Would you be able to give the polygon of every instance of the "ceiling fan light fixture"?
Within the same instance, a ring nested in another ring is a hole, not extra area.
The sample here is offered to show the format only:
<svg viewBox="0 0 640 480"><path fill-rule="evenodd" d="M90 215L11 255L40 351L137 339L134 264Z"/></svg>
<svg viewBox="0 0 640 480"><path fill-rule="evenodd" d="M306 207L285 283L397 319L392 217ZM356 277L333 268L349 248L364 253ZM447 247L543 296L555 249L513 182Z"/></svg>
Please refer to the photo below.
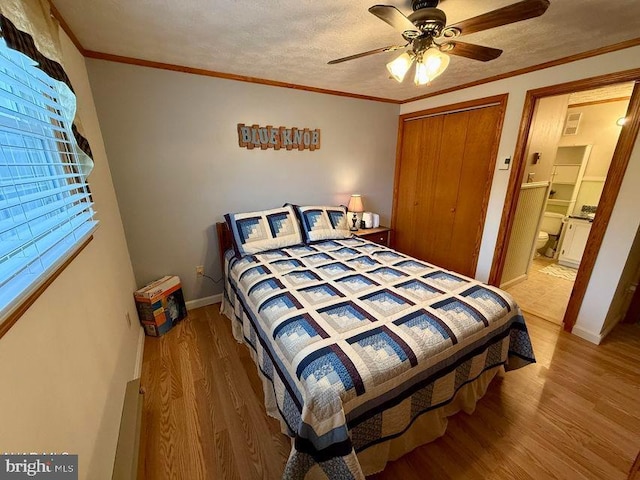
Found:
<svg viewBox="0 0 640 480"><path fill-rule="evenodd" d="M419 56L416 65L416 71L414 81L416 85L424 85L428 84L445 71L449 64L450 59L449 56L441 52L436 48L429 48Z"/></svg>
<svg viewBox="0 0 640 480"><path fill-rule="evenodd" d="M438 6L441 0L411 0L413 13L406 15L393 5L374 5L368 9L369 12L402 34L405 44L388 46L329 61L328 64L336 64L376 54L409 48L406 52L387 64L387 69L395 80L401 83L415 61L416 69L414 81L416 85L427 85L444 72L449 65L449 56L443 52L459 57L463 57L477 61L486 62L497 59L504 51L499 49L458 41L457 37L523 21L543 15L550 5L550 0L523 0L450 25L447 24L447 16Z"/></svg>
<svg viewBox="0 0 640 480"><path fill-rule="evenodd" d="M402 83L406 74L409 70L415 59L415 55L409 52L405 52L394 60L388 63L386 66L392 78L401 83Z"/></svg>

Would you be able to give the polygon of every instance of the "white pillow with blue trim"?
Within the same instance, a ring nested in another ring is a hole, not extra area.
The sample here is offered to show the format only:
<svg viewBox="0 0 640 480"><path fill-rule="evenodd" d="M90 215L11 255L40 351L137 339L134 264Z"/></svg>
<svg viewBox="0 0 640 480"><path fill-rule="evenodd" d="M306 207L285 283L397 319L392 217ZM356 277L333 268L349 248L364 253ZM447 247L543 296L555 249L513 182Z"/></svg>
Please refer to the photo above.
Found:
<svg viewBox="0 0 640 480"><path fill-rule="evenodd" d="M301 232L293 207L289 205L283 207L269 210L225 215L226 222L232 234L236 256L240 257L274 249L282 248L303 243Z"/></svg>
<svg viewBox="0 0 640 480"><path fill-rule="evenodd" d="M347 208L343 206L334 207L328 206L295 206L302 229L303 235L306 243L322 240L349 238L352 234L349 228L347 216Z"/></svg>

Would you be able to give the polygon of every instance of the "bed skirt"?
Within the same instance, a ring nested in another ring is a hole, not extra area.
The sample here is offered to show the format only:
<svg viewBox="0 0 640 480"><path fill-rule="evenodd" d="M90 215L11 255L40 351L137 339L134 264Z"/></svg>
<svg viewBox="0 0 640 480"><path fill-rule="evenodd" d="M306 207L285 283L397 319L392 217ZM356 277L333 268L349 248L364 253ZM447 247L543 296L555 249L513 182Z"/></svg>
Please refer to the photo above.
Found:
<svg viewBox="0 0 640 480"><path fill-rule="evenodd" d="M365 449L357 454L363 473L368 476L383 470L388 462L396 460L419 446L429 443L444 435L448 424L448 417L452 416L461 411L470 414L474 412L476 404L485 394L490 383L496 375L504 367L500 366L484 372L476 379L460 388L450 403L436 409L421 414L402 435Z"/></svg>

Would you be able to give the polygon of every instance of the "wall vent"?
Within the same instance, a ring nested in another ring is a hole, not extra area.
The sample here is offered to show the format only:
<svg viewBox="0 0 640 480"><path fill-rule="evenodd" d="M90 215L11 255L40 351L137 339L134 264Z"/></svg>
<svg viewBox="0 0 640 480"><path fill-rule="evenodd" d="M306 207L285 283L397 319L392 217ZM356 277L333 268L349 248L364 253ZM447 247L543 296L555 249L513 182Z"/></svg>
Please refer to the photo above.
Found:
<svg viewBox="0 0 640 480"><path fill-rule="evenodd" d="M566 118L565 125L563 132L563 135L577 135L579 126L582 115L582 113L569 113Z"/></svg>

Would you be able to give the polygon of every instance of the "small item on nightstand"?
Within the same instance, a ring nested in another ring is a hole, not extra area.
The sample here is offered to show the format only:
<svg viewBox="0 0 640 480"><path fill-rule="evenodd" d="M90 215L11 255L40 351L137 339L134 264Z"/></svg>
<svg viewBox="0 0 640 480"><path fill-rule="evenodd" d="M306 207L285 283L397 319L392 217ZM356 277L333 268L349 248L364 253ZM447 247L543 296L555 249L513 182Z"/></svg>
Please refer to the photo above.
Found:
<svg viewBox="0 0 640 480"><path fill-rule="evenodd" d="M363 203L362 200L361 195L357 194L352 194L347 208L349 212L353 212L352 223L351 231L358 231L357 222L357 213L360 213L364 211Z"/></svg>
<svg viewBox="0 0 640 480"><path fill-rule="evenodd" d="M373 223L372 228L379 228L380 226L380 217L379 215L374 213L373 215L372 213L373 219Z"/></svg>
<svg viewBox="0 0 640 480"><path fill-rule="evenodd" d="M373 227L373 214L370 212L364 212L362 215L362 221L364 224L364 228L369 229Z"/></svg>

